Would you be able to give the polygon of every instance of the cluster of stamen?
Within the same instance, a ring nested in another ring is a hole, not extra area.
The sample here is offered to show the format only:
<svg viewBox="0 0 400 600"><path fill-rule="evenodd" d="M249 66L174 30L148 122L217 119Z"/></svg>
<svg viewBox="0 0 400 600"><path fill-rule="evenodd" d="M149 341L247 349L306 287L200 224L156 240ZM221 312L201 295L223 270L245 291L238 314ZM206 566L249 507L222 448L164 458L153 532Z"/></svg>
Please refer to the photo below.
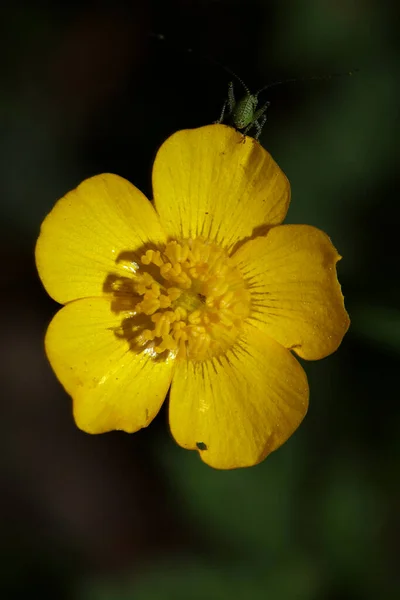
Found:
<svg viewBox="0 0 400 600"><path fill-rule="evenodd" d="M135 314L148 315L149 327L143 329L140 335L139 343L158 355L167 352L179 357L200 360L223 353L232 345L239 334L244 319L248 316L250 304L249 294L242 276L223 249L200 238L179 242L173 241L168 243L163 251L149 249L141 256L139 268L134 279L134 289L139 298L135 308Z"/></svg>

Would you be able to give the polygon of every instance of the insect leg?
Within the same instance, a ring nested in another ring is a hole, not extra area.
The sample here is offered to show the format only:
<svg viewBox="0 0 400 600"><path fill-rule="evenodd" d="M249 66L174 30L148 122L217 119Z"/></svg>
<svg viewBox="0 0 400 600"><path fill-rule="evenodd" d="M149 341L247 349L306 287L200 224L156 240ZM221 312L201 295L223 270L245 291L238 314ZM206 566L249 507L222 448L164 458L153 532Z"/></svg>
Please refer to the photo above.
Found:
<svg viewBox="0 0 400 600"><path fill-rule="evenodd" d="M230 114L231 114L233 110L235 105L235 101L233 89L233 84L234 83L230 82L228 88L228 97L225 101L222 108L221 114L219 120L215 121L215 123L222 123L224 119L227 106L228 106L228 118Z"/></svg>
<svg viewBox="0 0 400 600"><path fill-rule="evenodd" d="M262 115L259 121L257 120L254 121L253 126L257 129L256 134L254 137L257 141L260 135L262 130L262 129L266 121L266 115Z"/></svg>
<svg viewBox="0 0 400 600"><path fill-rule="evenodd" d="M248 125L244 131L245 135L253 126L257 131L256 135L254 136L257 141L259 136L266 121L266 115L264 115L265 112L270 105L270 102L267 101L263 106L254 113L254 118L252 122Z"/></svg>
<svg viewBox="0 0 400 600"><path fill-rule="evenodd" d="M225 112L227 104L227 100L226 99L223 105L221 113L220 118L216 121L213 123L219 124L223 122L225 114Z"/></svg>
<svg viewBox="0 0 400 600"><path fill-rule="evenodd" d="M267 109L270 105L270 103L268 100L262 107L255 112L254 116L254 120L256 121L262 117Z"/></svg>

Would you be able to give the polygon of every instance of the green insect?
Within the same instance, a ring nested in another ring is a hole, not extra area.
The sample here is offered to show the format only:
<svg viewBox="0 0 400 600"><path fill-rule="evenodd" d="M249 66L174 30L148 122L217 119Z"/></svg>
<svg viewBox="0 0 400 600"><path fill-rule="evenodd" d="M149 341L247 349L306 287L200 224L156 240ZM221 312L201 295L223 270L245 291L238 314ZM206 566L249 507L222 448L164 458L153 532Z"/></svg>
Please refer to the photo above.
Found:
<svg viewBox="0 0 400 600"><path fill-rule="evenodd" d="M187 48L186 51L190 53L194 53L211 63L221 68L232 76L241 84L245 91L245 95L236 102L233 81L230 82L228 88L228 95L223 105L220 117L215 123L227 123L245 135L249 133L252 129L256 130L254 138L258 140L266 120L266 112L271 103L267 101L259 107L259 95L267 89L289 83L295 83L316 80L324 80L345 75L353 75L358 69L344 73L336 73L320 76L316 75L296 78L290 78L270 83L264 86L253 94L238 75L228 67L211 57L194 52L192 48ZM167 38L162 34L153 34L152 32L151 36L163 41Z"/></svg>
<svg viewBox="0 0 400 600"><path fill-rule="evenodd" d="M215 123L220 123L227 122L236 129L242 131L245 136L252 128L256 129L255 139L258 140L266 120L265 113L271 102L265 102L263 106L257 109L258 103L258 95L267 88L279 85L284 82L275 82L265 86L253 95L241 78L227 66L209 56L202 55L191 48L187 48L186 51L197 55L222 69L231 75L241 84L247 94L237 102L235 98L232 80L229 84L228 89L228 97L223 106L220 117ZM167 40L163 34L151 34L161 41Z"/></svg>
<svg viewBox="0 0 400 600"><path fill-rule="evenodd" d="M252 129L257 129L254 138L258 140L266 120L265 112L270 105L270 101L266 101L259 109L258 107L260 94L267 89L289 83L296 83L314 80L327 80L345 75L353 75L358 69L344 73L336 73L320 76L311 76L296 78L290 78L268 84L259 89L256 93L252 94L248 88L240 78L230 69L224 65L212 59L212 62L218 65L237 79L244 89L246 93L239 101L235 101L233 82L230 82L228 88L228 96L223 105L220 117L216 123L220 123L227 122L245 135Z"/></svg>
<svg viewBox="0 0 400 600"><path fill-rule="evenodd" d="M245 135L252 129L256 129L255 139L258 140L266 120L265 112L270 105L269 101L265 102L260 108L257 108L259 103L258 96L265 88L263 88L254 94L252 94L242 80L236 74L235 76L243 87L246 93L244 97L237 101L235 99L233 82L230 82L228 88L228 96L223 105L220 117L216 123L221 123L227 121L234 127Z"/></svg>
<svg viewBox="0 0 400 600"><path fill-rule="evenodd" d="M223 105L220 117L215 123L221 123L226 122L245 135L254 128L256 131L254 138L258 140L266 120L265 112L271 104L268 100L258 108L259 102L259 95L267 89L284 84L289 83L312 79L319 79L319 77L291 78L273 82L266 85L259 89L256 93L252 94L243 81L233 70L212 58L209 58L209 60L230 74L241 84L245 91L245 95L240 100L236 101L234 93L233 82L231 81L228 86L228 96Z"/></svg>

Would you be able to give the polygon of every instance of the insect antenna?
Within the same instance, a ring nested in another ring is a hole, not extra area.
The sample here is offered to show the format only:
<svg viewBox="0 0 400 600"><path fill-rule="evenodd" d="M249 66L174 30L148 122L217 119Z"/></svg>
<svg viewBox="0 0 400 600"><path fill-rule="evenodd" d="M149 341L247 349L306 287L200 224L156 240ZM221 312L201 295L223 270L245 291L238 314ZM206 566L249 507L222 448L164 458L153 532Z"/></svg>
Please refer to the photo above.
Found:
<svg viewBox="0 0 400 600"><path fill-rule="evenodd" d="M234 77L242 86L246 92L246 93L250 95L250 91L246 85L243 81L233 70L217 60L211 56L199 53L191 48L187 48L187 52L194 53L202 58L207 61L221 68Z"/></svg>
<svg viewBox="0 0 400 600"><path fill-rule="evenodd" d="M325 75L316 75L308 76L297 78L290 78L274 82L267 84L258 90L255 95L257 96L261 93L267 89L289 83L298 83L315 80L328 80L337 77L347 76L351 76L359 70L354 68L354 70L342 73L333 73Z"/></svg>
<svg viewBox="0 0 400 600"><path fill-rule="evenodd" d="M333 73L325 75L315 75L300 77L293 77L273 82L265 85L258 90L255 94L251 94L249 89L242 80L233 70L211 56L200 52L191 48L186 48L186 52L191 53L217 66L235 78L242 86L248 95L258 96L259 94L268 89L289 83L298 83L315 80L328 80L336 77L351 76L360 69L354 69L350 71L341 73ZM150 33L150 36L162 41L168 41L165 35L162 34Z"/></svg>

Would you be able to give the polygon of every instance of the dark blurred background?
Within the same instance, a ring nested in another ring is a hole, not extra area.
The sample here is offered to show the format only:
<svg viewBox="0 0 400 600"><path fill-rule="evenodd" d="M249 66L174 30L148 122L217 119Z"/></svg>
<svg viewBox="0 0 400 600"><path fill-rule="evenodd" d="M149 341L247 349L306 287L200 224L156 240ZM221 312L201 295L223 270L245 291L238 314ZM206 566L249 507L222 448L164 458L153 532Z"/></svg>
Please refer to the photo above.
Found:
<svg viewBox="0 0 400 600"><path fill-rule="evenodd" d="M0 597L6 599L30 597L85 600L271 599L276 600L390 599L400 597L399 574L396 556L399 550L399 391L400 321L398 153L395 143L399 108L399 8L395 3L366 0L263 1L249 0L179 0L123 2L33 2L14 0L1 7L0 170L1 254L6 260L1 281L1 318ZM151 196L151 165L157 148L172 131L212 123L219 115L231 76L203 57L208 55L235 70L252 90L277 79L359 70L355 75L275 87L264 95L271 103L261 141L290 179L293 199L287 222L312 224L327 231L343 257L338 272L353 325L336 355L305 365L311 385L311 410L299 430L282 448L257 467L230 472L212 471L195 454L178 448L169 435L165 407L150 428L133 435L114 433L92 437L78 431L72 420L70 401L56 380L43 354L43 334L57 308L40 285L32 256L41 221L56 200L88 176L107 171L123 175ZM164 33L165 42L157 40L151 33Z"/></svg>

